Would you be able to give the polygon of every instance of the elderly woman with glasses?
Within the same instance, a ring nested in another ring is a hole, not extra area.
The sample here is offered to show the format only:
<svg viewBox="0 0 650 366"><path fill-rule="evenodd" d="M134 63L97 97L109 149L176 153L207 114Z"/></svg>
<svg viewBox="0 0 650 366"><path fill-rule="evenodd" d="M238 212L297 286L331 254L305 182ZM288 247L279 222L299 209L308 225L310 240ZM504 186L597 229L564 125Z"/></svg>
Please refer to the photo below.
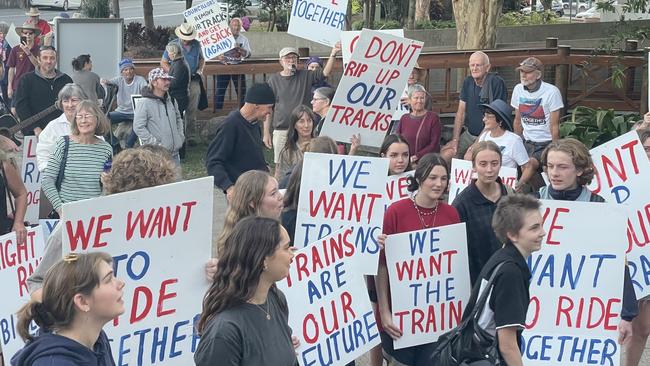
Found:
<svg viewBox="0 0 650 366"><path fill-rule="evenodd" d="M109 165L112 160L112 147L107 143L96 136L107 134L110 125L100 108L97 104L85 99L78 104L71 127L71 135L62 137L57 141L55 151L51 156L44 172L42 187L54 210L60 215L62 204L69 202L101 196L100 175Z"/></svg>

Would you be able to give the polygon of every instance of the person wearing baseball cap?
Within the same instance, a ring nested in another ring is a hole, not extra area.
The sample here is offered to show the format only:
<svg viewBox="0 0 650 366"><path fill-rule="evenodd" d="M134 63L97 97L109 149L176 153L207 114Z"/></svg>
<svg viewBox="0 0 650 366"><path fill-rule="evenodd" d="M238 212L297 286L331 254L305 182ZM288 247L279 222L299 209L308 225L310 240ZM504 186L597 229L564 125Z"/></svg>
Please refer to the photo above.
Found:
<svg viewBox="0 0 650 366"><path fill-rule="evenodd" d="M148 77L149 85L143 89L142 97L136 104L133 123L133 129L143 145L158 145L163 147L171 153L173 159L180 170L180 161L179 150L182 146L185 139L184 133L183 120L180 112L168 92L172 78L166 71L161 68L154 68L149 72Z"/></svg>
<svg viewBox="0 0 650 366"><path fill-rule="evenodd" d="M201 77L205 63L200 44L196 39L198 33L194 26L188 23L184 22L175 28L175 34L178 38L174 41L181 47L181 53L188 65L190 70L190 82L188 106L184 113L184 117L186 125L194 125L198 109L199 99L201 95L203 87ZM169 72L171 65L171 60L166 49L161 59L160 64L164 71Z"/></svg>
<svg viewBox="0 0 650 366"><path fill-rule="evenodd" d="M274 147L274 160L277 165L279 161L280 150L285 145L290 116L293 110L300 105L309 105L312 98L312 85L323 81L331 72L336 55L341 49L341 45L338 41L331 51L330 57L324 67L314 70L308 70L298 69L299 54L297 49L293 47L283 47L279 53L279 62L282 66L283 70L268 77L268 83L276 96L276 104L273 113L264 123L263 139L266 146L270 149Z"/></svg>
<svg viewBox="0 0 650 366"><path fill-rule="evenodd" d="M117 106L115 110L108 113L108 117L112 124L118 124L122 122L126 122L131 123L134 118L134 112L132 98L133 95L141 95L144 89L148 84L146 79L140 75L136 75L133 60L129 58L124 58L117 64L120 74L121 75L109 80L101 79L102 84L109 84L116 85L118 89L116 97L117 102ZM131 131L126 141L126 147L130 148L134 146L137 139L135 132ZM116 138L106 139L113 144L118 140Z"/></svg>
<svg viewBox="0 0 650 366"><path fill-rule="evenodd" d="M244 104L240 109L231 112L218 128L216 135L210 144L206 156L206 166L208 174L214 176L214 184L225 193L228 200L230 200L235 182L240 175L247 171L254 170L268 171L268 167L264 157L260 124L272 113L276 98L273 90L266 82L252 85L247 91Z"/></svg>
<svg viewBox="0 0 650 366"><path fill-rule="evenodd" d="M511 105L515 110L515 115L513 127L515 133L523 137L525 146L530 158L530 162L534 171L539 169L542 151L552 142L560 139L559 124L561 111L564 106L562 95L557 87L542 80L544 70L542 61L534 57L528 57L520 63L516 69L519 73L521 82L514 87L512 94ZM540 188L536 186L534 190Z"/></svg>

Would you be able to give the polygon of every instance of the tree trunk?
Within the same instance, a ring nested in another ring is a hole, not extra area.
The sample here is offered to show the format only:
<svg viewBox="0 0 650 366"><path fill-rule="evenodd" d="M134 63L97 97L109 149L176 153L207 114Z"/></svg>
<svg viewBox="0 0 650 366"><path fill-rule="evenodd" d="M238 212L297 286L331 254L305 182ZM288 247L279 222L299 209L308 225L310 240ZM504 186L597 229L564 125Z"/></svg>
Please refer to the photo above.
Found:
<svg viewBox="0 0 650 366"><path fill-rule="evenodd" d="M430 11L431 1L429 0L417 0L415 6L415 22L421 21L430 20Z"/></svg>
<svg viewBox="0 0 650 366"><path fill-rule="evenodd" d="M185 5L186 9L188 9L192 7L193 5L193 0L185 0Z"/></svg>
<svg viewBox="0 0 650 366"><path fill-rule="evenodd" d="M345 18L345 30L348 31L352 30L352 22L351 18L352 12L352 1L348 1L347 8L347 10Z"/></svg>
<svg viewBox="0 0 650 366"><path fill-rule="evenodd" d="M409 0L408 7L408 8L407 29L411 30L415 29L415 22L416 2L418 0Z"/></svg>
<svg viewBox="0 0 650 366"><path fill-rule="evenodd" d="M120 11L119 0L111 0L111 14L116 18L120 18Z"/></svg>
<svg viewBox="0 0 650 366"><path fill-rule="evenodd" d="M496 44L497 23L500 16L503 4L503 0L452 0L453 10L456 24L457 38L457 49L461 50L472 49L488 49L495 48Z"/></svg>
<svg viewBox="0 0 650 366"><path fill-rule="evenodd" d="M155 25L154 27L153 9L152 0L143 0L144 23L146 29L153 30L154 30Z"/></svg>
<svg viewBox="0 0 650 366"><path fill-rule="evenodd" d="M375 28L374 23L376 11L376 0L368 0L369 2L369 13L371 29L373 29ZM350 4L353 1L349 1Z"/></svg>

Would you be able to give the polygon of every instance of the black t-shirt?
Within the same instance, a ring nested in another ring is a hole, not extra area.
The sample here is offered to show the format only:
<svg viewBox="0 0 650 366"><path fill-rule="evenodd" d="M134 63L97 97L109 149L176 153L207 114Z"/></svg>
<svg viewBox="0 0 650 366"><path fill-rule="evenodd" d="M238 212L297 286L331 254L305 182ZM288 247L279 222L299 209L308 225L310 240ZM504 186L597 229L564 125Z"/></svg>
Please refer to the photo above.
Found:
<svg viewBox="0 0 650 366"><path fill-rule="evenodd" d="M219 365L228 366L293 366L297 362L291 339L291 330L288 325L288 314L286 300L281 292L273 288L269 293L266 304L258 305L247 303L234 307L216 315L213 319L209 321L202 335L194 357L197 366ZM271 319L267 319L267 311Z"/></svg>
<svg viewBox="0 0 650 366"><path fill-rule="evenodd" d="M479 288L484 287L496 266L502 262L506 262L499 270L493 284L487 305L479 316L479 325L492 334L496 334L497 329L511 327L517 327L519 336L524 328L530 298L529 293L529 288L531 275L525 259L514 245L508 244L496 252L488 261L479 275L479 279L473 289L465 314L468 315L474 307L478 296Z"/></svg>
<svg viewBox="0 0 650 366"><path fill-rule="evenodd" d="M465 110L465 115L464 126L468 129L470 134L477 136L481 133L484 128L483 120L483 113L482 108L478 105L492 102L487 98L481 100L480 95L482 88L476 84L472 77L468 76L463 83L460 96L460 100L466 103ZM493 89L492 90L493 99L501 99L507 103L507 89L504 80L498 75L493 74L485 80L484 84Z"/></svg>

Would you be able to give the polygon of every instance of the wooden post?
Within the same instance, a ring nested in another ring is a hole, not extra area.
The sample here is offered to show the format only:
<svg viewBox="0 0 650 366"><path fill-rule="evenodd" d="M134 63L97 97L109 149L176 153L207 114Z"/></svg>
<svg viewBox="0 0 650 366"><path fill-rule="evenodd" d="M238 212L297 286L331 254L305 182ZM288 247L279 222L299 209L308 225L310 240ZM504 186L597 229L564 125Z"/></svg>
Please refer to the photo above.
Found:
<svg viewBox="0 0 650 366"><path fill-rule="evenodd" d="M556 65L555 81L555 85L560 91L562 95L564 106L561 117L565 115L569 108L568 103L568 89L570 74L570 65L568 60L568 56L570 56L570 51L571 47L567 45L560 45L557 50L557 54L560 59L560 64Z"/></svg>
<svg viewBox="0 0 650 366"><path fill-rule="evenodd" d="M635 67L630 67L625 73L624 88L623 90L626 96L627 94L632 92L634 87L635 73ZM638 40L628 39L625 43L625 52L632 52L637 51L638 47Z"/></svg>
<svg viewBox="0 0 650 366"><path fill-rule="evenodd" d="M642 115L648 112L648 99L649 95L648 90L648 60L650 60L650 47L645 47L644 52L646 61L645 66L642 70L642 79L640 107L640 114Z"/></svg>
<svg viewBox="0 0 650 366"><path fill-rule="evenodd" d="M546 67L545 74L543 78L543 79L552 84L555 84L555 79L556 69L554 65ZM546 40L546 48L552 48L554 49L558 47L558 38L556 37L547 37Z"/></svg>

